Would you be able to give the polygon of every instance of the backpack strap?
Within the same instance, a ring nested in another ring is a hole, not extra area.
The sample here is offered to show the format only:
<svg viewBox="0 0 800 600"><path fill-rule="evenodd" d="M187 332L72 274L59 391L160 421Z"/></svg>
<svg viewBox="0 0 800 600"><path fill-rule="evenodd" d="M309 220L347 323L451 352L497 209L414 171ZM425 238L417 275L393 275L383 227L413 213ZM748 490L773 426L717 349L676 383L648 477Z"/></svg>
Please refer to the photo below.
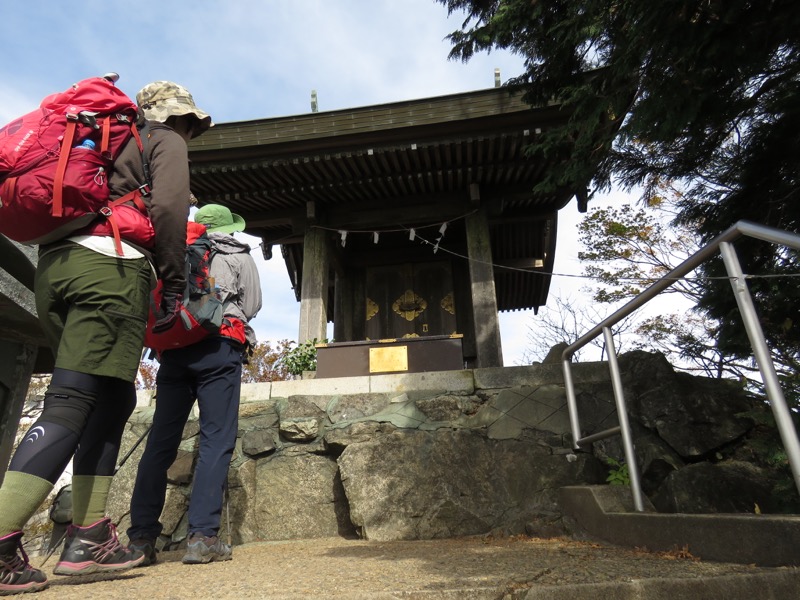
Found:
<svg viewBox="0 0 800 600"><path fill-rule="evenodd" d="M150 127L149 122L145 120L141 128L142 132L144 136L140 133L139 129L134 123L133 130L133 134L141 153L144 177L145 177L145 183L150 187L152 183L149 161L147 155L147 146L149 145L150 135Z"/></svg>
<svg viewBox="0 0 800 600"><path fill-rule="evenodd" d="M141 154L145 179L145 183L117 199L109 203L99 211L107 220L112 229L117 255L122 256L123 252L119 227L113 213L113 208L131 201L143 214L147 214L147 208L142 198L150 194L151 184L149 164L143 139L149 139L149 124L145 123L142 128L148 135L142 136L135 122L131 124L131 130ZM107 147L105 128L101 148Z"/></svg>
<svg viewBox="0 0 800 600"><path fill-rule="evenodd" d="M77 118L73 118L68 114L65 133L60 148L60 153L55 174L53 188L52 215L55 217L63 217L63 182L69 158L70 150L73 144L73 140L77 126Z"/></svg>
<svg viewBox="0 0 800 600"><path fill-rule="evenodd" d="M110 126L111 116L100 120L100 124L95 118L95 114L85 111L77 113L66 113L66 129L60 147L59 157L54 178L53 190L52 213L54 217L63 217L63 183L70 155L70 151L74 143L78 122L88 125L93 129L101 129L101 154L111 159L109 151L110 139ZM136 124L131 122L132 129L135 135ZM118 115L118 119L125 119L125 116ZM138 144L141 150L141 143Z"/></svg>

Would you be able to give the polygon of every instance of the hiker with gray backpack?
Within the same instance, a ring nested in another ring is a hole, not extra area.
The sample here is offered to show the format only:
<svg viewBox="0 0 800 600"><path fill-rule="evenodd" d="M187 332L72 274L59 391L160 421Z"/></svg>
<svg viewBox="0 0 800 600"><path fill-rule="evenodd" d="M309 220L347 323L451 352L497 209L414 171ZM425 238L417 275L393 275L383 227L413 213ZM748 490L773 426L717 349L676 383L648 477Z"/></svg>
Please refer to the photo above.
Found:
<svg viewBox="0 0 800 600"><path fill-rule="evenodd" d="M127 141L116 150L107 131L118 131L119 111L88 110L80 97L81 90L110 89L115 77L82 81L68 90L66 103L47 103L18 122L31 124L29 131L15 123L0 130L0 151L4 136L21 135L20 144L63 124L68 135L54 135L46 158L54 157L52 187L41 198L55 200L49 211L55 222L70 211L77 196L66 185L75 169L91 168L99 202L82 207L74 230L71 224L50 237L31 231L25 241L39 243L39 259L35 279L36 308L42 328L56 356L51 383L46 391L43 412L24 437L11 460L0 490L0 595L41 590L48 585L45 573L31 565L22 546L22 529L49 494L69 462L73 460L72 493L72 524L68 527L65 546L53 573L67 575L126 570L143 562L145 555L120 544L113 522L104 514L124 427L136 404L135 381L141 356L154 273L164 282L163 300L157 310L156 328L167 329L175 324L186 284L184 268L190 195L187 141L211 127L211 117L197 107L187 89L175 83L160 81L147 85L136 95L139 111L121 121L128 128ZM7 199L35 202L27 176L29 168L51 168L46 161L30 161L2 174L3 196L0 219L6 219L6 211L24 204L6 204ZM156 122L144 117L149 107L169 116ZM89 136L98 150L72 148ZM125 201L128 211L113 202L133 193L138 198ZM132 216L134 229L127 228L117 214ZM13 238L14 219L2 232Z"/></svg>
<svg viewBox="0 0 800 600"><path fill-rule="evenodd" d="M198 340L190 338L186 329L179 326L178 332L187 333L186 344L164 348L158 353L160 364L156 378L156 403L152 426L139 464L130 506L129 548L141 551L146 555L141 567L157 562L157 544L163 528L160 518L165 502L167 487L167 471L176 458L186 423L196 400L199 408L199 446L188 510L188 531L186 552L182 559L184 564L201 564L232 559L229 522L227 544L219 535L229 467L236 443L243 362L257 341L250 323L263 305L259 274L248 244L235 238L233 233L245 230L245 220L222 205L208 203L195 213L193 221L204 226L212 245L213 257L209 263L208 276L222 305L223 320L219 330Z"/></svg>

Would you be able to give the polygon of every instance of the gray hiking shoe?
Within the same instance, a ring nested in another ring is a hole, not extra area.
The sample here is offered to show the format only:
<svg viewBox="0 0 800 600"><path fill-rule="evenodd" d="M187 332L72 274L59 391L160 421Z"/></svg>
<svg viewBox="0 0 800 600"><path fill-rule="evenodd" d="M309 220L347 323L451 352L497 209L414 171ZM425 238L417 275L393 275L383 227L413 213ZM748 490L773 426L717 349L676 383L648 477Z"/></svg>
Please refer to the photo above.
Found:
<svg viewBox="0 0 800 600"><path fill-rule="evenodd" d="M128 549L135 552L141 552L144 556L144 560L137 566L140 567L150 566L158 562L156 546L155 540L147 538L137 538L129 542Z"/></svg>
<svg viewBox="0 0 800 600"><path fill-rule="evenodd" d="M185 564L202 564L214 561L224 561L232 559L232 550L231 546L221 541L217 536L209 537L198 534L192 534L188 541L187 551L181 562Z"/></svg>

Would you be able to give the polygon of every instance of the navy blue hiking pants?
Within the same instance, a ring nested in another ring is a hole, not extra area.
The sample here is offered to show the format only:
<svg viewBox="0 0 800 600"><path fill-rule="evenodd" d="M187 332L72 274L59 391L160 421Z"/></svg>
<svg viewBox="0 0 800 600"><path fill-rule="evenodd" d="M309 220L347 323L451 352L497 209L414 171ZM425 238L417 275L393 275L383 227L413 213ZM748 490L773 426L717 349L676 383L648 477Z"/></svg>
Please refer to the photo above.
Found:
<svg viewBox="0 0 800 600"><path fill-rule="evenodd" d="M214 336L188 347L163 352L156 380L156 405L153 422L139 466L131 502L131 526L127 532L130 540L143 538L154 539L163 532L159 519L165 500L168 470L176 458L185 425L196 398L199 410L199 453L194 472L188 513L190 534L217 535L220 525L226 479L237 435L242 365L242 349L237 343Z"/></svg>

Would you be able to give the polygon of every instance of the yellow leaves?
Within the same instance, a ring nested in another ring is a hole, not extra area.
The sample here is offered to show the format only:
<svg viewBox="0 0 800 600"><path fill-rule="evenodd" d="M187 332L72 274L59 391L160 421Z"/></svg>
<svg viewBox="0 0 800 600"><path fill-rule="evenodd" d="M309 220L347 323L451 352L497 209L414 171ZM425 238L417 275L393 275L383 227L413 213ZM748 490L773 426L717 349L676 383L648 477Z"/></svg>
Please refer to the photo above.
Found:
<svg viewBox="0 0 800 600"><path fill-rule="evenodd" d="M688 545L684 545L683 547L679 548L675 547L672 551L661 552L657 553L657 554L666 559L674 560L683 559L696 561L700 560L699 557L694 556L689 550Z"/></svg>

